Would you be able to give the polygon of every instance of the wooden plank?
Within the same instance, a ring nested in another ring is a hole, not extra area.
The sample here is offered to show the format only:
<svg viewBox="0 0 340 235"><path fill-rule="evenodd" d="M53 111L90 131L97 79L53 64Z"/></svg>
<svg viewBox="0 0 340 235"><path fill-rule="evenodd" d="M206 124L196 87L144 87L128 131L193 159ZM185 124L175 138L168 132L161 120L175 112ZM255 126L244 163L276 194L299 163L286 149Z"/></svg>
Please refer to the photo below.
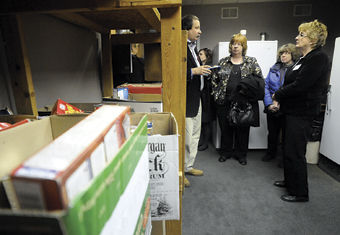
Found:
<svg viewBox="0 0 340 235"><path fill-rule="evenodd" d="M150 26L158 32L160 32L161 28L160 19L160 14L157 8L148 8L144 9L140 9L138 10L140 13L150 25Z"/></svg>
<svg viewBox="0 0 340 235"><path fill-rule="evenodd" d="M4 16L0 18L1 23L1 27L3 31L3 36L5 41L6 47L6 52L13 93L18 114L28 114L38 116L36 98L32 80L32 75L30 65L23 35L22 25L20 16Z"/></svg>
<svg viewBox="0 0 340 235"><path fill-rule="evenodd" d="M81 26L94 31L97 32L104 33L110 31L110 29L108 28L103 27L103 26L96 23L76 13L54 13L53 15L58 18L74 24L80 26Z"/></svg>
<svg viewBox="0 0 340 235"><path fill-rule="evenodd" d="M163 110L166 112L172 112L177 120L179 133L179 155L182 160L183 158L184 150L183 139L185 135L185 128L186 84L186 80L183 76L182 70L183 66L182 48L181 13L181 7L174 7L172 8L162 9L161 16L161 41L162 63L162 75L163 95L162 99L163 103ZM182 235L182 192L180 192L180 214L181 212L180 220L176 221L175 220L166 222L166 235ZM180 165L180 171L183 171L182 165Z"/></svg>
<svg viewBox="0 0 340 235"><path fill-rule="evenodd" d="M138 33L136 34L113 34L111 35L111 39L113 44L123 44L142 43L146 44L151 43L160 43L161 41L161 34L159 33Z"/></svg>
<svg viewBox="0 0 340 235"><path fill-rule="evenodd" d="M163 235L165 234L163 230L163 221L152 221L152 228L151 235Z"/></svg>
<svg viewBox="0 0 340 235"><path fill-rule="evenodd" d="M26 12L29 13L54 13L63 11L70 12L100 11L104 11L118 9L145 8L156 8L165 7L182 6L182 0L153 0L149 1L133 0L135 1L129 0L71 0L33 0L1 0L0 14L13 14Z"/></svg>
<svg viewBox="0 0 340 235"><path fill-rule="evenodd" d="M135 1L123 0L119 3L121 7L125 6L136 7L149 7L162 8L177 7L182 5L182 0L162 0L144 1ZM125 3L126 2L128 3Z"/></svg>
<svg viewBox="0 0 340 235"><path fill-rule="evenodd" d="M112 97L113 95L113 79L112 58L111 42L110 37L111 37L110 33L103 33L101 34L102 42L102 65L101 63L102 69L102 91L103 97Z"/></svg>
<svg viewBox="0 0 340 235"><path fill-rule="evenodd" d="M187 63L187 45L188 31L186 30L182 30L181 38L182 52L182 57L181 62L182 60L181 66L182 64L182 77L185 82L184 81L185 92L186 90ZM184 174L185 153L184 148L183 146L182 156L181 154L180 161L180 166L182 179L181 180L181 186L180 191L184 191ZM181 140L182 141L182 145L185 146L185 125L182 125L182 129L183 137ZM183 98L186 104L186 93ZM185 116L186 111L186 107L185 106L184 115Z"/></svg>
<svg viewBox="0 0 340 235"><path fill-rule="evenodd" d="M150 25L145 19L143 15L136 9L115 9L117 10L105 11L99 11L83 12L79 13L79 14L92 21L107 28L114 29L141 29L148 30L153 28Z"/></svg>

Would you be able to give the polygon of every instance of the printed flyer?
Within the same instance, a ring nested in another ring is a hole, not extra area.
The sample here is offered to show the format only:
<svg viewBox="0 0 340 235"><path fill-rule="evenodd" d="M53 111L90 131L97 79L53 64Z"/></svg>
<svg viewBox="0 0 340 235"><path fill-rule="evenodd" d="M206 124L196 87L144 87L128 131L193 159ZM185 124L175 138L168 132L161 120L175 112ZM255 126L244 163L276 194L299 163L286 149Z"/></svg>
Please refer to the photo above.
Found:
<svg viewBox="0 0 340 235"><path fill-rule="evenodd" d="M179 209L179 167L178 136L177 135L170 135L166 136L156 135L148 136L149 167L150 179L151 210L151 214L152 220L179 220L180 216Z"/></svg>

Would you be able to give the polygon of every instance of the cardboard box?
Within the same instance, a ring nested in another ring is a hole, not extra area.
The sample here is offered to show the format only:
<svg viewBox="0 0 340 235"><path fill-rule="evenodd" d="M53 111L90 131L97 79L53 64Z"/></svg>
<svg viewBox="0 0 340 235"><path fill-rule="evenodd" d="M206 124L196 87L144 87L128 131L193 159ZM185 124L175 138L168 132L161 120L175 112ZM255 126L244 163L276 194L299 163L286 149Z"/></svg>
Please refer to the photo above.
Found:
<svg viewBox="0 0 340 235"><path fill-rule="evenodd" d="M151 214L152 220L180 220L179 201L179 150L177 122L171 113L147 113L148 123L148 144L149 162L150 184L151 208ZM143 117L144 113L131 113L131 123L132 125L136 123Z"/></svg>
<svg viewBox="0 0 340 235"><path fill-rule="evenodd" d="M161 102L162 100L162 95L160 94L137 94L129 93L128 96L129 100L133 101L148 102Z"/></svg>
<svg viewBox="0 0 340 235"><path fill-rule="evenodd" d="M128 100L134 101L149 102L161 102L162 100L162 83L143 83L131 84L127 83L119 86L119 88L128 88Z"/></svg>
<svg viewBox="0 0 340 235"><path fill-rule="evenodd" d="M14 128L15 127L37 119L37 117L33 115L0 115L0 131L6 130L10 128ZM1 123L6 123L11 124L8 126L2 126Z"/></svg>
<svg viewBox="0 0 340 235"><path fill-rule="evenodd" d="M95 111L97 107L101 105L101 103L69 103L72 105L76 107L77 107L82 110L86 113L91 113Z"/></svg>
<svg viewBox="0 0 340 235"><path fill-rule="evenodd" d="M126 83L119 86L117 87L119 88L123 88L127 87L129 92L129 93L142 94L162 94L162 83Z"/></svg>
<svg viewBox="0 0 340 235"><path fill-rule="evenodd" d="M131 112L153 113L158 113L163 112L163 106L161 102L145 102L126 100L122 100L116 99L106 98L103 100L103 104L114 104L126 106L129 106L131 110Z"/></svg>
<svg viewBox="0 0 340 235"><path fill-rule="evenodd" d="M0 133L0 148L1 152L0 157L0 208L9 208L10 206L3 187L3 179L24 161L47 145L61 134L73 126L88 115L82 114L78 114L76 115L67 115L46 117L44 119L28 123L24 125L1 132ZM35 116L25 115L7 115L5 116L0 116L0 120L5 120L12 123L28 118L35 118ZM16 203L12 207L17 208Z"/></svg>
<svg viewBox="0 0 340 235"><path fill-rule="evenodd" d="M134 234L146 234L149 227L147 227L144 233L143 227L144 223L140 224L141 220L147 224L151 222L145 218L149 217L148 206L149 197L148 184L148 161L145 151L147 142L146 129L146 116L140 122L132 135L128 138L112 161L94 179L89 187L74 199L73 204L68 210L49 212L25 210L12 211L6 210L0 210L0 234L30 234L35 233L51 235L67 234L72 235L101 234L120 234L111 232L113 231L105 228L119 228L127 224L132 226L126 228L136 232ZM124 174L130 179L126 179L124 183L120 181L122 172L126 170L123 167L131 164L122 164L125 162L133 162L132 170ZM124 216L124 220L114 220L114 214ZM116 208L118 206L123 209L123 213L117 213ZM125 210L128 207L133 208L135 213ZM126 235L134 233L122 233ZM22 226L17 226L19 222Z"/></svg>
<svg viewBox="0 0 340 235"><path fill-rule="evenodd" d="M60 135L80 121L85 118L88 114L78 114L75 115L50 116L37 121L28 123L24 125L8 130L4 132L0 132L0 147L1 151L0 158L0 179L9 174L24 161L47 145ZM18 117L4 117L7 119L18 120Z"/></svg>
<svg viewBox="0 0 340 235"><path fill-rule="evenodd" d="M0 115L0 122L7 122L11 124L13 124L20 121L27 119L33 119L31 120L37 119L37 116L31 115Z"/></svg>
<svg viewBox="0 0 340 235"><path fill-rule="evenodd" d="M44 148L28 159L20 166L11 173L11 179L17 200L13 197L13 202L19 204L20 208L27 209L42 209L51 210L66 209L71 201L81 192L85 190L91 182L94 177L106 166L107 160L110 156L106 157L106 149L118 149L125 140L125 131L122 125L129 111L128 107L121 106L105 105L100 108L63 134L54 140ZM107 143L105 137L111 133L111 137L109 139L114 141ZM11 187L8 187L8 191L11 191ZM94 166L98 166L97 170ZM7 193L6 184L5 187Z"/></svg>

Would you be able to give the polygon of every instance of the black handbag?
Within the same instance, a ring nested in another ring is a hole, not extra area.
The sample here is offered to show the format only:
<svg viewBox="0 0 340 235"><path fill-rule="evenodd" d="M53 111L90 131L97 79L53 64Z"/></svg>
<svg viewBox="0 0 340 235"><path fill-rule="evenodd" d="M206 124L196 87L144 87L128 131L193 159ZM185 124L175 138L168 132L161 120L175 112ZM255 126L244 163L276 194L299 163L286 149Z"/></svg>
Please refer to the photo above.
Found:
<svg viewBox="0 0 340 235"><path fill-rule="evenodd" d="M252 105L248 102L243 103L242 105L238 102L232 102L229 113L229 118L228 116L229 124L232 126L250 126L254 123L255 117L254 110L252 109Z"/></svg>

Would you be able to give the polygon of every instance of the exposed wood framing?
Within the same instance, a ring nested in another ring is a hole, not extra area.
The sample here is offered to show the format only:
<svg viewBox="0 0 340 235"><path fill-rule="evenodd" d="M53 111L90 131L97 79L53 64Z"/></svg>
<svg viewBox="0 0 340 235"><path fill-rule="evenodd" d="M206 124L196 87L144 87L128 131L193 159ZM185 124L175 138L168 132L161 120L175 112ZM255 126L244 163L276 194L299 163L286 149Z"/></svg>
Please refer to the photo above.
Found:
<svg viewBox="0 0 340 235"><path fill-rule="evenodd" d="M160 43L161 41L161 34L159 33L139 33L135 34L111 34L111 39L113 44L122 44L141 43L147 44L150 43Z"/></svg>
<svg viewBox="0 0 340 235"><path fill-rule="evenodd" d="M6 14L10 13L12 14L24 12L29 12L30 13L34 12L45 13L70 12L102 11L107 11L116 9L149 8L163 8L177 6L181 6L183 0L158 0L146 1L134 0L102 0L98 1L90 0L57 0L59 1L53 0L1 0L0 14Z"/></svg>
<svg viewBox="0 0 340 235"><path fill-rule="evenodd" d="M55 13L54 16L61 19L79 26L83 26L83 27L87 28L96 32L104 33L110 31L110 29L108 28L103 27L103 26L96 23L76 13Z"/></svg>
<svg viewBox="0 0 340 235"><path fill-rule="evenodd" d="M146 8L144 9L140 9L138 10L140 13L150 25L150 26L158 32L160 32L161 28L160 19L160 14L157 8Z"/></svg>
<svg viewBox="0 0 340 235"><path fill-rule="evenodd" d="M103 97L112 97L113 95L113 80L112 59L112 53L111 46L110 33L103 33L101 34L102 44L102 65L101 63L102 69L102 89Z"/></svg>
<svg viewBox="0 0 340 235"><path fill-rule="evenodd" d="M36 98L32 80L32 75L29 61L24 39L20 16L4 16L0 18L1 22L1 27L6 45L6 53L7 57L8 65L15 102L17 111L20 114L29 114L37 116L38 114L37 109Z"/></svg>
<svg viewBox="0 0 340 235"><path fill-rule="evenodd" d="M182 0L99 0L58 0L1 0L0 15L15 14L19 12L32 13L49 13L69 22L86 27L102 34L102 47L103 51L102 66L102 74L103 96L112 96L113 89L111 43L123 44L140 43L161 43L161 59L163 92L162 97L164 111L173 113L178 123L179 137L179 145L180 191L179 195L180 201L180 221L165 221L166 235L182 235L182 202L184 167L185 125L186 97L186 43L187 33L181 30L181 10ZM11 52L14 59L10 60L11 64L10 72L13 79L13 88L19 114L37 114L35 95L32 82L32 77L22 34L19 18L14 17L15 24L9 25L9 32L4 33L9 39L10 48L15 48ZM122 29L118 27L140 30L152 28L161 33L141 33L121 35L111 35L109 29ZM11 29L15 29L12 33Z"/></svg>
<svg viewBox="0 0 340 235"><path fill-rule="evenodd" d="M162 63L162 74L163 96L162 98L163 102L163 110L166 112L172 112L177 120L179 133L179 156L182 161L184 154L184 148L185 124L186 92L186 79L182 77L183 75L182 69L183 67L182 45L181 16L181 7L171 7L173 8L162 9L161 14L161 41ZM166 222L166 235L182 235L182 191L180 191L180 211L181 215L180 220L176 221L175 220ZM180 164L180 173L183 174L183 168Z"/></svg>
<svg viewBox="0 0 340 235"><path fill-rule="evenodd" d="M182 55L181 62L182 60L181 66L182 64L182 71L181 69L182 75L182 84L185 90L185 94L183 95L182 96L182 102L186 103L186 86L187 66L187 43L188 33L186 30L182 30L181 41L182 51ZM180 161L179 163L181 167L183 175L182 174L182 179L180 179L181 184L180 186L180 190L183 191L184 191L184 165L185 153L184 149L185 143L185 134L184 136L185 130L185 124L183 124L182 127L183 138L181 139L183 148L182 155L180 155ZM183 113L184 111L184 115L185 117L186 109L186 104Z"/></svg>
<svg viewBox="0 0 340 235"><path fill-rule="evenodd" d="M145 48L144 46L145 52L144 64L145 68L145 81L162 81L162 65L161 52L161 48L160 44L145 44Z"/></svg>

